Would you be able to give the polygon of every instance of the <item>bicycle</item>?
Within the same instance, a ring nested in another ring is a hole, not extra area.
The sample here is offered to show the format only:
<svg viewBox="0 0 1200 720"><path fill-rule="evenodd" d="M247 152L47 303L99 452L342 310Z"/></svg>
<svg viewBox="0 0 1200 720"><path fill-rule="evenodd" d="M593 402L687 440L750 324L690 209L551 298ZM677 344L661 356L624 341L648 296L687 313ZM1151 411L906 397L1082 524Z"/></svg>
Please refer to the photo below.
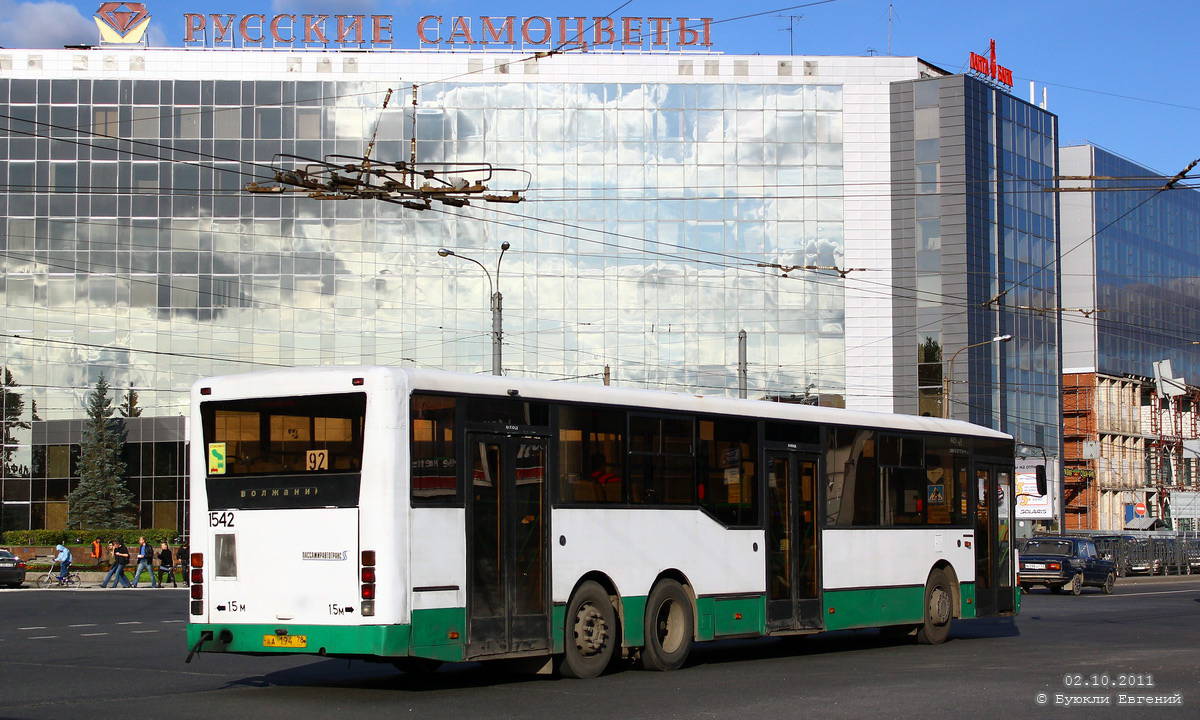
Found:
<svg viewBox="0 0 1200 720"><path fill-rule="evenodd" d="M39 575L37 579L37 584L39 588L64 587L79 587L81 584L81 579L79 574L75 572L68 572L65 580L61 580L55 570L57 562L52 560L48 571L43 575Z"/></svg>

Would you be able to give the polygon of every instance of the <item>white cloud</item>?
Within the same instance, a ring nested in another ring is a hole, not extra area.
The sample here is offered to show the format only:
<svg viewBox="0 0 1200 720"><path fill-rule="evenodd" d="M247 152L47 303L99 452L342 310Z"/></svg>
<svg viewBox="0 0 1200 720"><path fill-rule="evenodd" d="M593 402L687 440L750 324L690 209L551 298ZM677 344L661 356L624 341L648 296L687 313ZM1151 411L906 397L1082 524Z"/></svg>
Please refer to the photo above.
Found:
<svg viewBox="0 0 1200 720"><path fill-rule="evenodd" d="M97 27L92 19L81 14L77 8L63 2L14 2L10 0L0 0L0 46L11 48L35 48L56 49L69 44L97 44L99 37Z"/></svg>

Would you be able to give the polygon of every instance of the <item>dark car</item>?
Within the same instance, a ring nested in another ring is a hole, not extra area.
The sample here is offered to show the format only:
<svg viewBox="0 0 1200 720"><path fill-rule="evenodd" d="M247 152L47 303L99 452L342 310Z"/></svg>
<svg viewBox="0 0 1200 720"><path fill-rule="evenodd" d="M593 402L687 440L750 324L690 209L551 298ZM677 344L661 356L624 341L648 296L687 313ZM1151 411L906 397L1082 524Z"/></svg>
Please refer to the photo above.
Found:
<svg viewBox="0 0 1200 720"><path fill-rule="evenodd" d="M19 587L24 583L26 576L26 563L8 550L0 549L0 585L12 587Z"/></svg>
<svg viewBox="0 0 1200 720"><path fill-rule="evenodd" d="M1111 594L1115 585L1116 573L1115 563L1110 559L1099 554L1093 541L1085 537L1055 536L1034 538L1026 542L1021 551L1018 579L1021 589L1028 592L1033 585L1044 585L1056 594L1067 588L1073 595L1079 595L1084 586L1100 587L1104 593Z"/></svg>

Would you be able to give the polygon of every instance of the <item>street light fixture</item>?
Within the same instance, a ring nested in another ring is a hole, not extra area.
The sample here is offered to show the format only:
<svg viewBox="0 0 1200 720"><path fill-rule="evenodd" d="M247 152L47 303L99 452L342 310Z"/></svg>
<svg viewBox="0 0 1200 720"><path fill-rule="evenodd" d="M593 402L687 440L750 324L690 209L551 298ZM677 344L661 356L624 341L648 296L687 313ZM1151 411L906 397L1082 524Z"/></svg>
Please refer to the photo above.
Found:
<svg viewBox="0 0 1200 720"><path fill-rule="evenodd" d="M952 381L952 370L954 361L961 352L973 348L994 343L1005 343L1012 340L1012 336L1008 334L993 337L992 339L968 345L960 349L953 354L947 364L946 372L943 377L942 386L942 418L950 418L950 385Z"/></svg>
<svg viewBox="0 0 1200 720"><path fill-rule="evenodd" d="M496 272L495 285L493 285L492 275L484 265L471 257L461 255L443 247L436 252L442 257L454 257L474 263L482 269L489 284L489 293L491 300L492 322L492 375L502 375L502 296L499 290L499 276L500 264L506 251L510 248L510 243L506 241L501 244L501 251L496 264Z"/></svg>

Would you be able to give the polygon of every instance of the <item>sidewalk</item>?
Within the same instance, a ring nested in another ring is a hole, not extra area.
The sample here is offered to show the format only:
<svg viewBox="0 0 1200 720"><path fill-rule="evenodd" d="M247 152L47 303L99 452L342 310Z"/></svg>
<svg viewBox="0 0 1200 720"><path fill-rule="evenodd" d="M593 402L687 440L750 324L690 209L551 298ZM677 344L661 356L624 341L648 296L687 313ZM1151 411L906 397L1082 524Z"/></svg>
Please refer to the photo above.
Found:
<svg viewBox="0 0 1200 720"><path fill-rule="evenodd" d="M68 588L53 587L49 589L88 590L93 589L98 590L105 589L100 586L108 572L89 572L78 572L81 582L79 586ZM27 573L24 584L19 588L12 588L12 590L23 589L38 589L37 580L43 573ZM142 580L136 589L148 589L154 587L143 572ZM177 580L179 590L186 590L188 586ZM127 579L131 579L131 572L127 571L125 574ZM166 589L175 589L170 586L170 582L168 579ZM3 588L1 593L9 588Z"/></svg>

